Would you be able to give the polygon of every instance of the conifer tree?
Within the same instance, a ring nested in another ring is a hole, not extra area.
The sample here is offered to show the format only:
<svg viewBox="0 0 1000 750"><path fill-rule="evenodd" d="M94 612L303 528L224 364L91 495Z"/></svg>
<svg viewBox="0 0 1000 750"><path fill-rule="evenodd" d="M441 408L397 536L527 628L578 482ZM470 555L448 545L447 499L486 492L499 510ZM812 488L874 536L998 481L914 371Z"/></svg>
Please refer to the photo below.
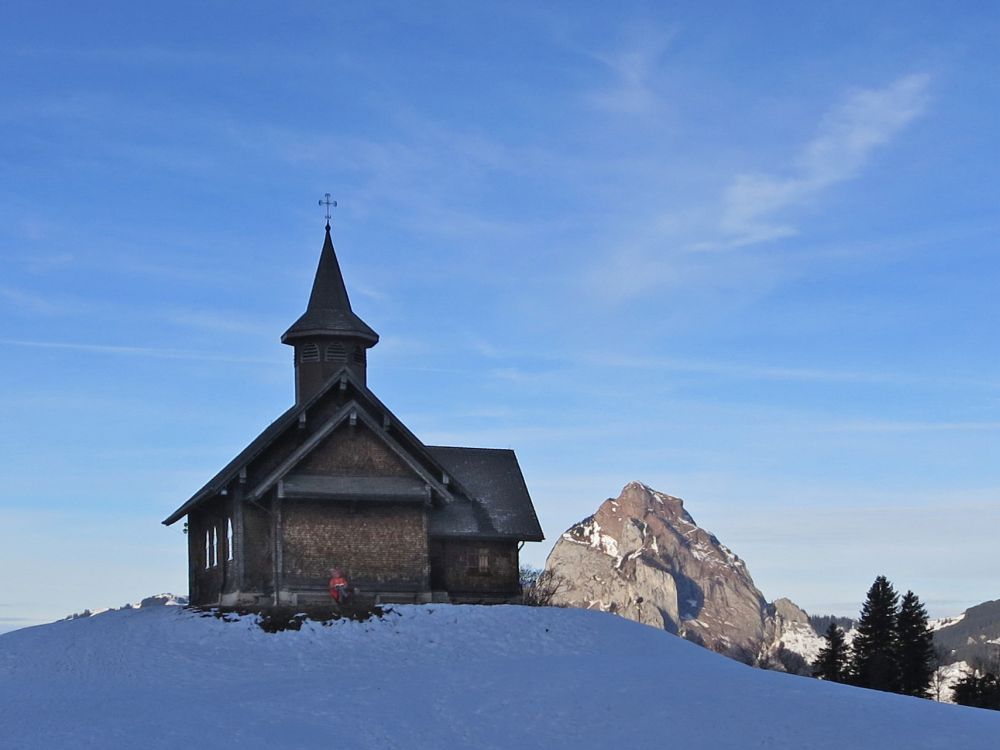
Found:
<svg viewBox="0 0 1000 750"><path fill-rule="evenodd" d="M991 672L977 670L967 674L954 685L952 696L954 702L961 705L1000 710L1000 676Z"/></svg>
<svg viewBox="0 0 1000 750"><path fill-rule="evenodd" d="M843 631L836 623L831 622L825 634L826 644L820 652L814 666L814 675L821 679L841 683L847 681L849 675L848 670L848 650Z"/></svg>
<svg viewBox="0 0 1000 750"><path fill-rule="evenodd" d="M899 673L897 639L898 595L885 576L878 576L869 590L856 629L856 633L852 646L850 677L853 684L882 691L895 692L899 685Z"/></svg>
<svg viewBox="0 0 1000 750"><path fill-rule="evenodd" d="M932 632L928 626L927 612L917 596L911 591L907 591L901 602L897 623L899 683L898 690L901 694L927 698L933 677L935 658Z"/></svg>

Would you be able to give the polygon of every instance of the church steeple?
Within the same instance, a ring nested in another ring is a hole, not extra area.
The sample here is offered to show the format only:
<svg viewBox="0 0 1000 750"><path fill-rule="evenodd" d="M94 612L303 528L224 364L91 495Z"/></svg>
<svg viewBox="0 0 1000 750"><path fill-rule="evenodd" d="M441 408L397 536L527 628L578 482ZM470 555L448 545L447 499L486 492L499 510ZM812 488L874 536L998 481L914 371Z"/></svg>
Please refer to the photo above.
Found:
<svg viewBox="0 0 1000 750"><path fill-rule="evenodd" d="M331 238L330 224L327 222L325 238L306 312L282 335L281 342L295 347L296 391L296 404L314 395L335 371L347 364L364 383L366 376L366 351L378 342L380 336L353 312Z"/></svg>

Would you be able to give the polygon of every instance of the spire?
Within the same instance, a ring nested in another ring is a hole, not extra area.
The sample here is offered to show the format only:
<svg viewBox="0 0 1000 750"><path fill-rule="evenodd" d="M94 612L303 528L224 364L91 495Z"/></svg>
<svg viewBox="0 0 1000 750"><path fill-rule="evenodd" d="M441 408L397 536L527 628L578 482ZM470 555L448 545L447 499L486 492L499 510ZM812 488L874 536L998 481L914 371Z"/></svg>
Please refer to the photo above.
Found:
<svg viewBox="0 0 1000 750"><path fill-rule="evenodd" d="M366 324L352 311L347 291L332 242L330 225L327 221L325 238L308 305L305 312L281 337L282 343L291 344L297 339L309 336L347 336L363 339L372 347L379 339L378 334Z"/></svg>

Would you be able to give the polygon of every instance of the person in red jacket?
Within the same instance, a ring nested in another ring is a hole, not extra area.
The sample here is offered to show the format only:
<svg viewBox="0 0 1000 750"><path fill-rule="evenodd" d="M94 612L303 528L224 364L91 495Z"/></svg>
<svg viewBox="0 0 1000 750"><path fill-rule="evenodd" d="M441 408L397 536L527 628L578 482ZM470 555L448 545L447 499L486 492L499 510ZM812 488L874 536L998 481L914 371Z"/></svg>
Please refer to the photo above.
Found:
<svg viewBox="0 0 1000 750"><path fill-rule="evenodd" d="M350 588L348 580L340 569L335 568L331 570L331 577L329 581L329 592L334 603L339 605L345 603L350 594Z"/></svg>

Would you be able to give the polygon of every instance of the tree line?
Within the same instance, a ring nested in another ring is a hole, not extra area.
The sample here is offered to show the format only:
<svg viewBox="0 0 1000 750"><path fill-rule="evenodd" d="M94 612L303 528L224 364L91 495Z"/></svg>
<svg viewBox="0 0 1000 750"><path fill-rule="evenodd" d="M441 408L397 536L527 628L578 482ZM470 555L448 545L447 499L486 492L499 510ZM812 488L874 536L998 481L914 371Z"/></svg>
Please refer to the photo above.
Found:
<svg viewBox="0 0 1000 750"><path fill-rule="evenodd" d="M962 705L996 710L1000 710L1000 670L994 665L993 669L978 667L957 682L953 690L953 701Z"/></svg>
<svg viewBox="0 0 1000 750"><path fill-rule="evenodd" d="M901 598L885 576L878 576L868 592L859 617L853 642L848 646L843 629L835 622L830 623L824 635L826 642L814 665L814 674L821 679L889 692L919 697L929 697L940 657L935 648L926 610L915 593L908 591ZM1000 678L994 673L977 669L957 683L953 692L954 702L966 705L1000 709Z"/></svg>
<svg viewBox="0 0 1000 750"><path fill-rule="evenodd" d="M852 645L848 648L843 630L835 623L830 624L825 634L826 642L817 659L815 673L819 678L878 690L928 698L935 668L933 640L926 610L915 593L907 591L902 600L885 576L878 576L869 590L856 625L856 632Z"/></svg>

